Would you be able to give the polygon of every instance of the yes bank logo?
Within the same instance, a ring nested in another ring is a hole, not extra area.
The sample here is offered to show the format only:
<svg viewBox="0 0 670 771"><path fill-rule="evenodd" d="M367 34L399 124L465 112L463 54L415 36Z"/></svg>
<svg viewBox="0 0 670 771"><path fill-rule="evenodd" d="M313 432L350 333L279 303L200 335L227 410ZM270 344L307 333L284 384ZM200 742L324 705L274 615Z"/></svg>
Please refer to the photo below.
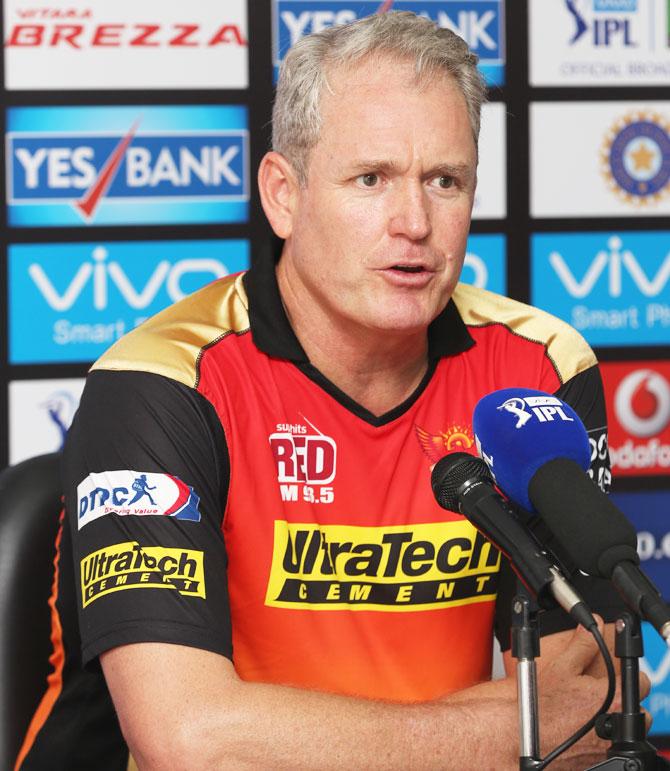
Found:
<svg viewBox="0 0 670 771"><path fill-rule="evenodd" d="M276 79L279 66L289 48L301 38L312 33L320 32L333 26L352 22L359 18L389 11L408 11L431 18L439 27L451 29L465 39L472 51L480 57L480 69L492 85L502 85L504 81L504 0L376 0L365 2L305 0L273 0L273 54Z"/></svg>
<svg viewBox="0 0 670 771"><path fill-rule="evenodd" d="M16 226L160 223L233 222L246 220L248 201L248 138L245 107L145 107L15 108L8 110L8 133L6 138L8 221Z"/></svg>
<svg viewBox="0 0 670 771"><path fill-rule="evenodd" d="M665 345L670 343L670 255L667 231L618 234L595 233L573 234L535 234L532 240L532 302L567 321L580 331L592 345L653 344Z"/></svg>
<svg viewBox="0 0 670 771"><path fill-rule="evenodd" d="M29 363L95 360L113 342L145 319L215 279L247 268L249 264L249 243L241 240L213 240L209 241L169 241L45 244L18 244L9 246L9 337L10 359L11 363Z"/></svg>

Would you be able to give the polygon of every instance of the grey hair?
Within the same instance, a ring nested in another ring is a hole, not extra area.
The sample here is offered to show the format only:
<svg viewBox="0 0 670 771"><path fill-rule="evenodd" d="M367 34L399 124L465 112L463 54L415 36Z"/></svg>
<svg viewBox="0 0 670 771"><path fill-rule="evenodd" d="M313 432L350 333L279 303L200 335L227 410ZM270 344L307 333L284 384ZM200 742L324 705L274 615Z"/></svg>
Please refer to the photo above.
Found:
<svg viewBox="0 0 670 771"><path fill-rule="evenodd" d="M465 41L449 29L437 27L431 20L405 11L369 15L347 25L341 25L303 37L288 51L281 65L272 118L272 147L291 163L302 185L306 183L309 154L318 141L321 128L320 100L324 87L329 88L326 75L330 66L351 65L373 55L389 56L413 60L417 81L428 79L442 72L453 78L464 96L475 145L479 138L481 106L486 97L487 86L477 67L478 57L470 51Z"/></svg>

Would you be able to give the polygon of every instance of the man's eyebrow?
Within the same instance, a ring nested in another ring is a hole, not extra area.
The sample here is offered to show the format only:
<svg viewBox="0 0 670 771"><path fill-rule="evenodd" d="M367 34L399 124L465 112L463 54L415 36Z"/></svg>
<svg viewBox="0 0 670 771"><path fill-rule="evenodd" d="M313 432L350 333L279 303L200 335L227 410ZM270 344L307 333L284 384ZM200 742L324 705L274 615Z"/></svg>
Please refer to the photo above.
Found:
<svg viewBox="0 0 670 771"><path fill-rule="evenodd" d="M377 172L393 173L399 171L400 167L396 162L386 159L357 159L348 164L348 169L354 173Z"/></svg>
<svg viewBox="0 0 670 771"><path fill-rule="evenodd" d="M348 171L357 174L382 172L388 174L398 173L401 170L399 164L394 161L386 159L372 159L357 159L348 164ZM434 176L443 175L461 177L473 176L475 172L475 168L472 164L464 163L439 163L426 170L422 176L427 179Z"/></svg>

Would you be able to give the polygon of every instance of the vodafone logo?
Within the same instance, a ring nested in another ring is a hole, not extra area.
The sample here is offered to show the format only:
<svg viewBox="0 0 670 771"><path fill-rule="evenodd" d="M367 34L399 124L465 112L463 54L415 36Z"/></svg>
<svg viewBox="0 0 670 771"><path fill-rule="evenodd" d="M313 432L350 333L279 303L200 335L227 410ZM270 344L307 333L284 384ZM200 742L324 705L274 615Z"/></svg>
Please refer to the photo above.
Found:
<svg viewBox="0 0 670 771"><path fill-rule="evenodd" d="M649 369L639 369L632 372L622 380L615 393L614 404L617 417L623 428L631 434L640 438L647 438L661 433L670 423L670 383L659 373Z"/></svg>

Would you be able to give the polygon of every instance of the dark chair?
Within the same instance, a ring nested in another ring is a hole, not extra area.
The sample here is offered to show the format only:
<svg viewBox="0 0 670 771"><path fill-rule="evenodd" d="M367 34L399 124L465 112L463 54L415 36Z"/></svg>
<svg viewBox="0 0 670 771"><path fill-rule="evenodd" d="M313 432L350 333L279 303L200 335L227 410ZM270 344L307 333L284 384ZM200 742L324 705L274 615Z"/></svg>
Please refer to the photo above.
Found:
<svg viewBox="0 0 670 771"><path fill-rule="evenodd" d="M49 600L53 578L54 545L61 505L60 497L59 454L53 453L32 458L0 471L0 769L12 769L33 713L46 690L46 679L50 669L48 659L51 653Z"/></svg>

